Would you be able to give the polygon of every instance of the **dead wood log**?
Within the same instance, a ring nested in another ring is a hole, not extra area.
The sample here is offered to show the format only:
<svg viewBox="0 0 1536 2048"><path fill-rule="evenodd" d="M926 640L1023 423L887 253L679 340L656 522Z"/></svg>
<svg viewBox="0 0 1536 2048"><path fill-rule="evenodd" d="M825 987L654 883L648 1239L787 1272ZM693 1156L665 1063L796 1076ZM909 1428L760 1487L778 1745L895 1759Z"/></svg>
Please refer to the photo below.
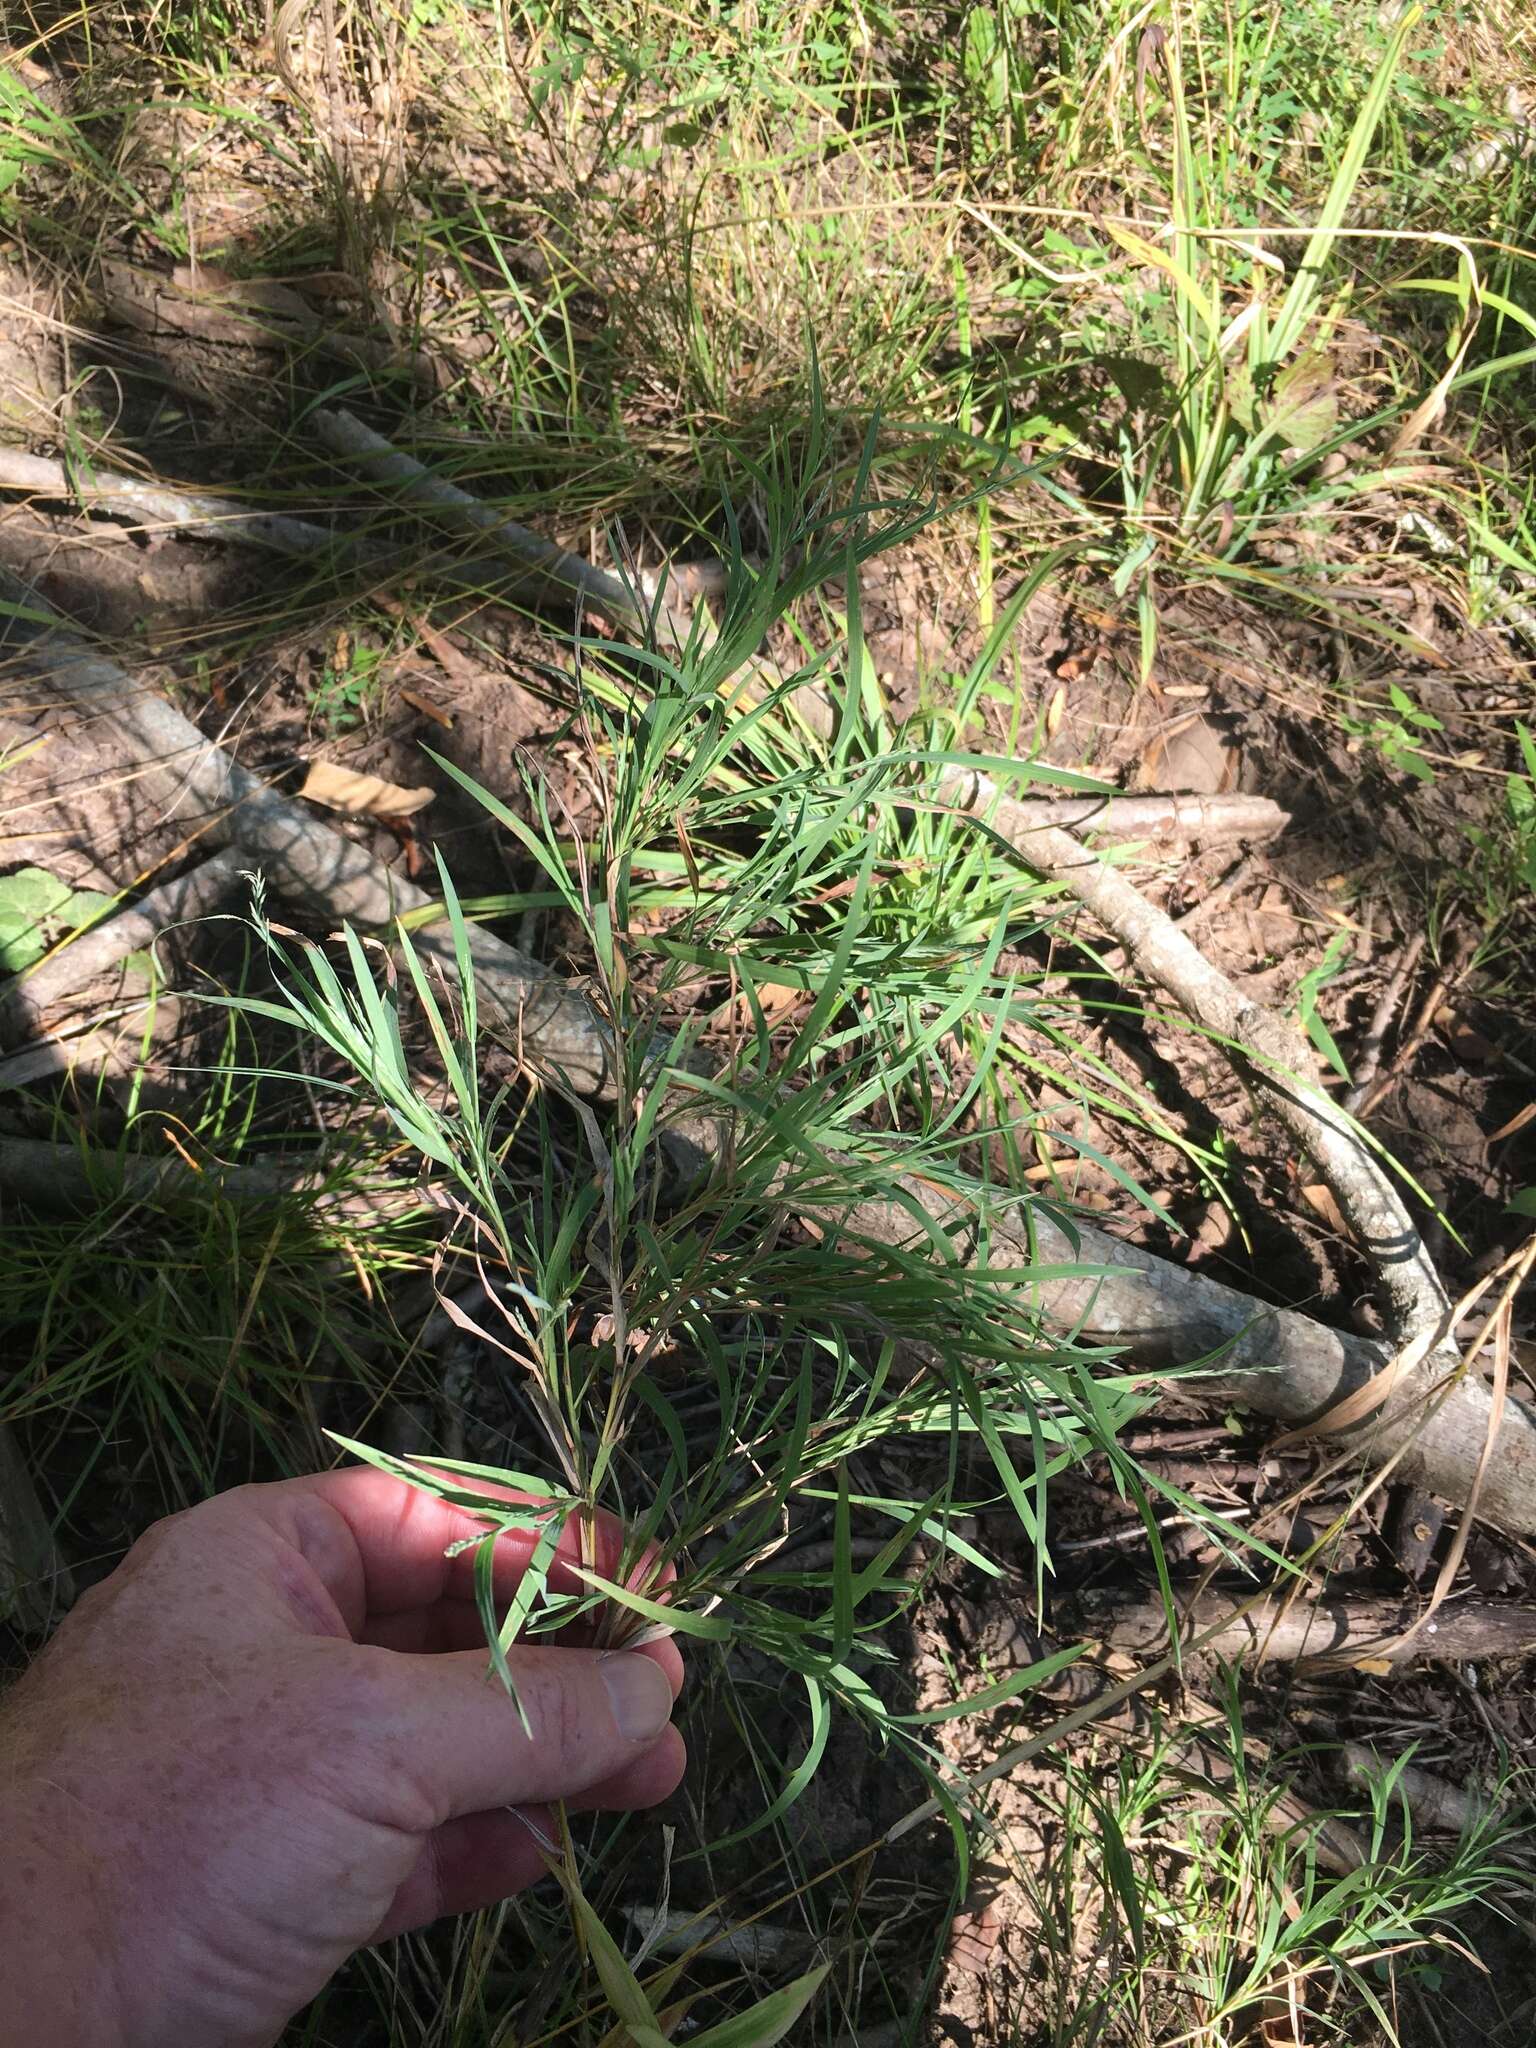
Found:
<svg viewBox="0 0 1536 2048"><path fill-rule="evenodd" d="M382 335L351 332L337 328L296 291L271 278L234 279L205 267L195 279L180 272L170 276L119 260L103 261L95 282L102 308L111 318L138 333L191 335L202 341L254 349L308 348L366 370L406 370L425 392L437 387L437 366L432 357Z"/></svg>
<svg viewBox="0 0 1536 2048"><path fill-rule="evenodd" d="M391 586L399 577L429 577L446 585L482 593L495 590L508 579L506 554L470 556L451 546L424 553L419 545L365 533L339 531L292 514L256 508L235 498L176 488L96 467L69 469L56 460L0 447L0 488L78 504L86 511L104 511L133 522L129 528L151 537L172 533L264 550L302 566L323 567L363 579L372 587Z"/></svg>
<svg viewBox="0 0 1536 2048"><path fill-rule="evenodd" d="M105 1028L105 1023L42 1038L0 1059L0 1094L12 1092L61 1075L90 1076L93 1084L101 1080L130 1081L143 1070L143 1030L149 1022L151 998L112 1008L109 1018L115 1029ZM161 993L152 1001L154 1036L159 1043L173 1037L181 1024L181 1004L175 996ZM129 1027L135 1022L141 1027L137 1034Z"/></svg>
<svg viewBox="0 0 1536 2048"><path fill-rule="evenodd" d="M116 1196L150 1202L221 1198L244 1208L258 1209L307 1202L318 1218L335 1225L376 1226L419 1216L443 1220L443 1214L423 1189L395 1179L336 1177L336 1167L312 1155L234 1164L214 1160L192 1167L180 1153L169 1150L161 1157L0 1134L0 1197L51 1213L92 1214Z"/></svg>
<svg viewBox="0 0 1536 2048"><path fill-rule="evenodd" d="M1037 1201L999 1216L995 1196L983 1231L980 1190L970 1206L927 1182L907 1182L905 1199L811 1209L818 1224L852 1244L930 1246L935 1225L958 1261L1021 1277L1010 1283L1050 1326L1116 1348L1124 1369L1181 1375L1192 1394L1239 1404L1302 1429L1382 1373L1392 1361L1387 1348L1292 1310L1271 1307L1204 1274L1170 1263ZM1395 1473L1457 1503L1468 1500L1494 1417L1489 1384L1465 1371L1450 1378L1426 1409L1425 1386L1407 1376L1361 1426L1342 1438L1370 1465L1395 1459ZM1536 1413L1520 1400L1506 1399L1480 1497L1480 1515L1513 1532L1536 1533Z"/></svg>
<svg viewBox="0 0 1536 2048"><path fill-rule="evenodd" d="M1395 1795L1407 1808L1415 1827L1432 1832L1461 1835L1479 1823L1500 1813L1504 1808L1475 1783L1455 1784L1408 1761L1397 1768L1393 1781ZM1355 1785L1371 1786L1385 1780L1393 1764L1368 1745L1351 1742L1344 1746L1341 1759L1344 1778Z"/></svg>
<svg viewBox="0 0 1536 2048"><path fill-rule="evenodd" d="M1223 1657L1279 1662L1327 1661L1330 1666L1374 1664L1395 1668L1426 1660L1475 1661L1528 1654L1536 1647L1536 1605L1476 1600L1444 1603L1423 1627L1414 1628L1418 1610L1401 1602L1368 1597L1266 1598L1234 1613L1239 1596L1211 1591L1181 1603L1175 1594L1183 1636L1202 1637L1201 1648ZM1143 1656L1160 1656L1169 1646L1168 1622L1160 1601L1107 1605L1090 1602L1084 1631L1109 1647Z"/></svg>
<svg viewBox="0 0 1536 2048"><path fill-rule="evenodd" d="M206 916L230 898L240 886L242 870L251 867L250 859L238 847L212 856L194 868L152 890L138 902L58 948L37 967L0 988L0 1025L36 1030L47 1010L123 961L130 954L151 947L169 926Z"/></svg>

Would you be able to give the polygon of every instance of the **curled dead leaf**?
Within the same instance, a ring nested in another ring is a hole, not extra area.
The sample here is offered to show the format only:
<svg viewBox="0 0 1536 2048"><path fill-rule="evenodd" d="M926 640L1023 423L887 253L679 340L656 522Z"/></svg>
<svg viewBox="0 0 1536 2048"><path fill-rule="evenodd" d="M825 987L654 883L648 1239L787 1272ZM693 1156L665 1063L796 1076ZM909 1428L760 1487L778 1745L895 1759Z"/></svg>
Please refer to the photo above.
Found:
<svg viewBox="0 0 1536 2048"><path fill-rule="evenodd" d="M345 814L397 818L413 815L432 801L434 793L430 787L405 788L378 776L353 771L323 759L310 762L300 795L320 805Z"/></svg>

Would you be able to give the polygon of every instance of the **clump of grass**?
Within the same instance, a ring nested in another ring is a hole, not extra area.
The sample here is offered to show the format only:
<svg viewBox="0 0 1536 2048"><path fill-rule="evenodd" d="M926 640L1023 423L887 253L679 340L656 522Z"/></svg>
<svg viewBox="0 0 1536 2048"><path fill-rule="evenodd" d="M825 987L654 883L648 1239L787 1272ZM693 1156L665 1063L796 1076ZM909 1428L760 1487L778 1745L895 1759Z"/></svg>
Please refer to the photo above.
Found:
<svg viewBox="0 0 1536 2048"><path fill-rule="evenodd" d="M422 1268L431 1241L407 1208L344 1202L379 1180L367 1149L333 1128L329 1159L308 1187L276 1188L263 1200L225 1196L207 1165L312 1156L313 1136L284 1133L283 1116L252 1073L252 1042L233 1016L204 1049L183 1115L148 1106L143 1097L162 1081L150 1004L137 1057L98 1106L117 1143L88 1136L61 1102L50 1134L64 1155L78 1147L97 1185L94 1207L53 1214L46 1189L39 1209L12 1217L0 1281L0 1422L23 1430L65 1526L112 1497L106 1474L115 1473L136 1504L119 1523L111 1510L108 1541L135 1529L136 1516L182 1507L241 1480L309 1469L324 1455L324 1421L372 1414L391 1392L411 1388L412 1333L396 1328L387 1310L388 1285ZM168 1160L173 1170L151 1192L134 1192L119 1173L119 1156Z"/></svg>
<svg viewBox="0 0 1536 2048"><path fill-rule="evenodd" d="M698 527L801 419L813 348L848 464L877 412L916 476L938 464L960 546L982 541L980 623L1015 550L1074 540L1139 623L1147 661L1165 603L1212 580L1255 602L1332 606L1341 566L1359 589L1404 507L1427 501L1456 536L1462 602L1513 584L1516 561L1471 562L1517 519L1526 448L1519 397L1534 341L1519 151L1479 182L1443 174L1459 150L1498 125L1498 93L1521 84L1521 38L1489 31L1469 68L1464 28L1441 4L1358 20L1312 6L1240 13L1191 0L1164 8L974 5L958 26L918 8L773 5L682 20L645 0L614 7L506 5L491 19L457 1L351 11L328 53L286 25L304 78L281 120L243 77L266 28L258 9L232 3L183 10L90 7L68 42L71 88L60 105L19 80L0 115L5 204L32 246L69 273L145 226L163 255L187 261L201 210L220 210L195 151L173 149L168 173L154 123L122 103L150 75L201 132L211 110L283 163L282 199L199 259L301 282L307 270L351 272L369 319L439 365L434 410L446 447L472 436L475 485L535 521L553 504L570 534L618 518L669 536ZM1016 473L1002 498L967 502L977 481L1025 446L1052 456L1052 478ZM271 480L335 494L290 443L274 450ZM336 372L322 355L295 366L301 387L323 386ZM382 370L372 380L387 406L401 387Z"/></svg>
<svg viewBox="0 0 1536 2048"><path fill-rule="evenodd" d="M1196 1740L1184 1726L1160 1725L1111 1754L1073 1760L1064 1770L1059 1798L1047 1797L1050 1857L1011 1873L1033 1902L1044 1965L1039 1992L1019 2019L1055 2048L1090 2042L1129 2048L1171 2039L1224 2048L1267 2036L1352 2043L1368 2036L1397 2044L1404 2003L1414 1989L1432 1998L1449 1956L1463 1952L1457 1920L1475 1906L1507 1913L1529 1887L1527 1827L1493 1802L1454 1839L1422 1840L1397 1789L1402 1762L1373 1782L1367 1805L1300 1810L1290 1786L1327 1758L1272 1755L1249 1734L1234 1677L1228 1673L1221 1714L1201 1723ZM1337 1842L1349 1841L1360 1861L1341 1875Z"/></svg>

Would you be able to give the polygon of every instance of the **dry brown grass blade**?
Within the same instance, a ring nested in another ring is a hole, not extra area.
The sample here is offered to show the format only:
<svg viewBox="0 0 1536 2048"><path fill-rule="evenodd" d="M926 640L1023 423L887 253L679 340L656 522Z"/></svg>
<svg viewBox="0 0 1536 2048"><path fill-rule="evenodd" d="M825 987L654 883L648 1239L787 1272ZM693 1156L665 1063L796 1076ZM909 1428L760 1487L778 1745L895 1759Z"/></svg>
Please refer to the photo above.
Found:
<svg viewBox="0 0 1536 2048"><path fill-rule="evenodd" d="M1522 1282L1535 1254L1529 1246L1523 1247L1473 1284L1454 1306L1448 1307L1440 1323L1400 1349L1380 1373L1302 1429L1289 1431L1274 1440L1271 1449L1279 1450L1303 1438L1336 1434L1356 1428L1380 1408L1433 1351L1448 1342L1456 1328L1486 1292L1502 1278L1520 1269L1501 1297L1501 1307ZM1497 1308L1471 1351L1466 1354L1468 1361L1482 1348L1498 1312ZM1492 1422L1492 1434L1497 1435L1497 1423Z"/></svg>
<svg viewBox="0 0 1536 2048"><path fill-rule="evenodd" d="M1478 1510L1505 1409L1508 1390L1514 1299L1536 1262L1536 1234L1532 1236L1512 1264L1506 1262L1508 1276L1495 1307L1465 1355L1465 1369L1470 1370L1491 1334L1494 1343L1488 1433L1471 1489L1424 1612L1389 1646L1392 1651L1405 1648L1428 1626L1450 1592L1462 1564Z"/></svg>

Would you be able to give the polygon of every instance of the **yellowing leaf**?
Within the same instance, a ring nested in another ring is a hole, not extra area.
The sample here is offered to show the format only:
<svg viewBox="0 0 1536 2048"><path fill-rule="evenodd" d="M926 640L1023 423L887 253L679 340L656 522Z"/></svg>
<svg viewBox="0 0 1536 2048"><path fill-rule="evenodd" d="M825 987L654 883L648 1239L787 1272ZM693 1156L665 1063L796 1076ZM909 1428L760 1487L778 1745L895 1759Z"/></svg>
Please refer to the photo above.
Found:
<svg viewBox="0 0 1536 2048"><path fill-rule="evenodd" d="M817 1992L831 1965L822 1964L778 1991L769 1994L749 2010L724 2021L693 2037L694 2048L774 2048L788 2033Z"/></svg>
<svg viewBox="0 0 1536 2048"><path fill-rule="evenodd" d="M638 2040L662 2039L655 2010L614 1939L587 1900L571 1867L551 1860L550 1869L564 1891L579 1934L592 1961L612 2010L628 2031Z"/></svg>
<svg viewBox="0 0 1536 2048"><path fill-rule="evenodd" d="M430 787L405 788L378 776L360 773L322 759L310 763L300 794L311 801L345 814L397 818L415 814L432 801L434 793Z"/></svg>

